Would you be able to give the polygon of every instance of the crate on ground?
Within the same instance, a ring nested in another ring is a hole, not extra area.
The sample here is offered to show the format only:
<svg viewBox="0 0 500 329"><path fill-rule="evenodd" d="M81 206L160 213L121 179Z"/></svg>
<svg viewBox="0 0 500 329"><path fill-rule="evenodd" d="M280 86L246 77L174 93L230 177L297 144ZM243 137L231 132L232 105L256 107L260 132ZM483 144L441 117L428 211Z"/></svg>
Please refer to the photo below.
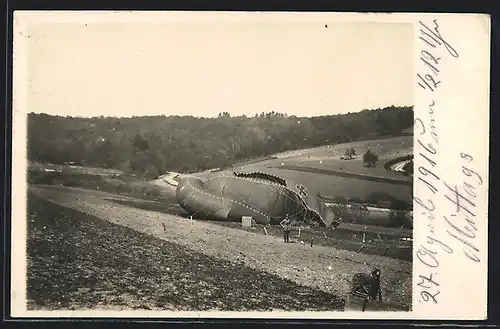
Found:
<svg viewBox="0 0 500 329"><path fill-rule="evenodd" d="M242 216L241 223L242 223L242 227L252 227L253 218L250 216Z"/></svg>

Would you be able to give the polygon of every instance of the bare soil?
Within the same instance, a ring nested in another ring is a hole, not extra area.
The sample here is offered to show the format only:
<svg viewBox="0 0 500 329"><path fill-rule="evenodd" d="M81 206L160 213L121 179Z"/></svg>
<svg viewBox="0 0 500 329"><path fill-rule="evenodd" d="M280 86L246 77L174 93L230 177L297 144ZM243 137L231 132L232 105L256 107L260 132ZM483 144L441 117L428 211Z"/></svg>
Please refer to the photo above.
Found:
<svg viewBox="0 0 500 329"><path fill-rule="evenodd" d="M344 299L317 289L299 285L289 280L247 267L242 263L215 258L125 227L46 201L31 193L29 197L28 246L28 309L128 309L201 311L206 310L236 311L305 310L341 310L344 306Z"/></svg>

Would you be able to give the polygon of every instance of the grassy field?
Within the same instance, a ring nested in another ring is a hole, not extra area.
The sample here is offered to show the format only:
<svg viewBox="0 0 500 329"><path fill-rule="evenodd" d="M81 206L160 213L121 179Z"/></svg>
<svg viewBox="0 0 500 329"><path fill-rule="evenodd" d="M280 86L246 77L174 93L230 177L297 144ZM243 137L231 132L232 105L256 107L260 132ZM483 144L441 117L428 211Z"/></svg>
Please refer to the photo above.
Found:
<svg viewBox="0 0 500 329"><path fill-rule="evenodd" d="M103 307L121 307L129 309L174 310L228 310L232 311L259 310L341 310L344 306L344 300L331 294L296 284L291 281L246 267L240 263L223 260L201 254L172 243L48 202L30 193L28 197L28 295L30 309L73 309Z"/></svg>
<svg viewBox="0 0 500 329"><path fill-rule="evenodd" d="M254 164L249 163L242 166L248 168L257 165L273 166L282 164L289 165L298 165L307 166L313 168L318 168L377 176L381 177L394 178L402 180L408 180L408 178L398 173L389 171L384 168L384 163L391 160L413 153L413 136L399 137L339 144L335 145L328 145L310 149L298 150L284 153L279 155L275 155L276 159L270 159ZM369 149L378 156L379 161L373 167L367 167L363 164L362 155ZM356 156L350 160L342 160L345 150L352 148L356 151Z"/></svg>
<svg viewBox="0 0 500 329"><path fill-rule="evenodd" d="M337 172L340 174L350 175L355 179L357 174L360 177L378 177L384 179L401 182L402 183L410 183L412 182L411 178L399 172L388 170L383 166L390 160L388 159L380 159L375 165L368 167L363 163L362 156L349 160L342 160L338 158L330 156L318 157L314 158L309 156L305 156L301 157L298 157L282 159L279 161L269 161L267 167L293 166L311 168L321 170L326 170L332 172ZM403 156L392 158L395 159L400 158Z"/></svg>
<svg viewBox="0 0 500 329"><path fill-rule="evenodd" d="M412 152L413 146L413 136L401 136L396 137L368 140L329 145L326 145L308 149L295 150L274 155L279 158L295 157L298 156L305 157L309 156L313 158L318 157L323 157L327 156L339 159L344 153L346 149L354 148L358 157L361 156L368 149L372 150L375 154L379 155L379 159L383 160L397 157L406 152Z"/></svg>
<svg viewBox="0 0 500 329"><path fill-rule="evenodd" d="M137 179L133 177L125 175L118 177L111 177L103 175L81 172L74 172L71 170L65 170L53 172L46 172L38 169L28 171L28 183L33 184L56 185L71 187L78 187L102 191L140 198L147 198L151 200L161 200L165 197L172 194L167 190L143 180Z"/></svg>
<svg viewBox="0 0 500 329"><path fill-rule="evenodd" d="M275 166L274 168L297 171L314 173L324 175L334 176L346 178L351 179L356 179L366 181L380 182L381 183L388 184L401 185L412 186L412 181L410 180L391 177L385 177L380 175L376 175L372 173L358 173L350 171L344 171L342 166L338 170L332 169L323 168L315 166L307 165L284 165L279 166Z"/></svg>
<svg viewBox="0 0 500 329"><path fill-rule="evenodd" d="M50 171L62 172L74 174L86 174L95 175L108 176L125 175L122 171L115 169L110 168L88 167L88 166L64 165L49 164L36 162L29 162L29 170L39 171L43 171L47 169Z"/></svg>

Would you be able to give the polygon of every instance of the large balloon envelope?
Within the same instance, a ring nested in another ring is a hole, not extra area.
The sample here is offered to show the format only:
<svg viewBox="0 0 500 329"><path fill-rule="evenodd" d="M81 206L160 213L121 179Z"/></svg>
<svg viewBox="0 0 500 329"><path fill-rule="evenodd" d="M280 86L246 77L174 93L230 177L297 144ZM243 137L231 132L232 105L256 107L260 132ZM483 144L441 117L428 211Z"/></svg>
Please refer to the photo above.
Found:
<svg viewBox="0 0 500 329"><path fill-rule="evenodd" d="M303 195L299 189L288 187L286 181L280 178L266 173L256 172L252 173L215 173L206 178L187 176L181 178L177 187L176 195L179 205L190 214L198 218L226 221L240 221L243 216L251 216L258 224L278 224L288 215L293 224L318 225L325 226L333 221L333 213L329 212L319 196Z"/></svg>

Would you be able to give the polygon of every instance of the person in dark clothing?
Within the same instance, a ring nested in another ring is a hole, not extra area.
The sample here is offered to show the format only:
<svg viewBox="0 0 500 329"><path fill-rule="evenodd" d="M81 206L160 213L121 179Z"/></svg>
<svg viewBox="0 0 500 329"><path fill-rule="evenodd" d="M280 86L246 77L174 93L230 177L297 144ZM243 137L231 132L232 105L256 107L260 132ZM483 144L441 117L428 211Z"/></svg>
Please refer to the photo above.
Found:
<svg viewBox="0 0 500 329"><path fill-rule="evenodd" d="M282 226L284 235L284 241L285 243L289 243L290 225L290 221L288 217L288 215L286 215L285 218L280 224Z"/></svg>
<svg viewBox="0 0 500 329"><path fill-rule="evenodd" d="M362 311L365 311L367 304L369 300L376 300L377 298L382 301L380 282L380 271L378 268L374 268L369 275L363 273L359 273L355 274L353 278L351 294L355 296L363 298L364 300L362 308Z"/></svg>

